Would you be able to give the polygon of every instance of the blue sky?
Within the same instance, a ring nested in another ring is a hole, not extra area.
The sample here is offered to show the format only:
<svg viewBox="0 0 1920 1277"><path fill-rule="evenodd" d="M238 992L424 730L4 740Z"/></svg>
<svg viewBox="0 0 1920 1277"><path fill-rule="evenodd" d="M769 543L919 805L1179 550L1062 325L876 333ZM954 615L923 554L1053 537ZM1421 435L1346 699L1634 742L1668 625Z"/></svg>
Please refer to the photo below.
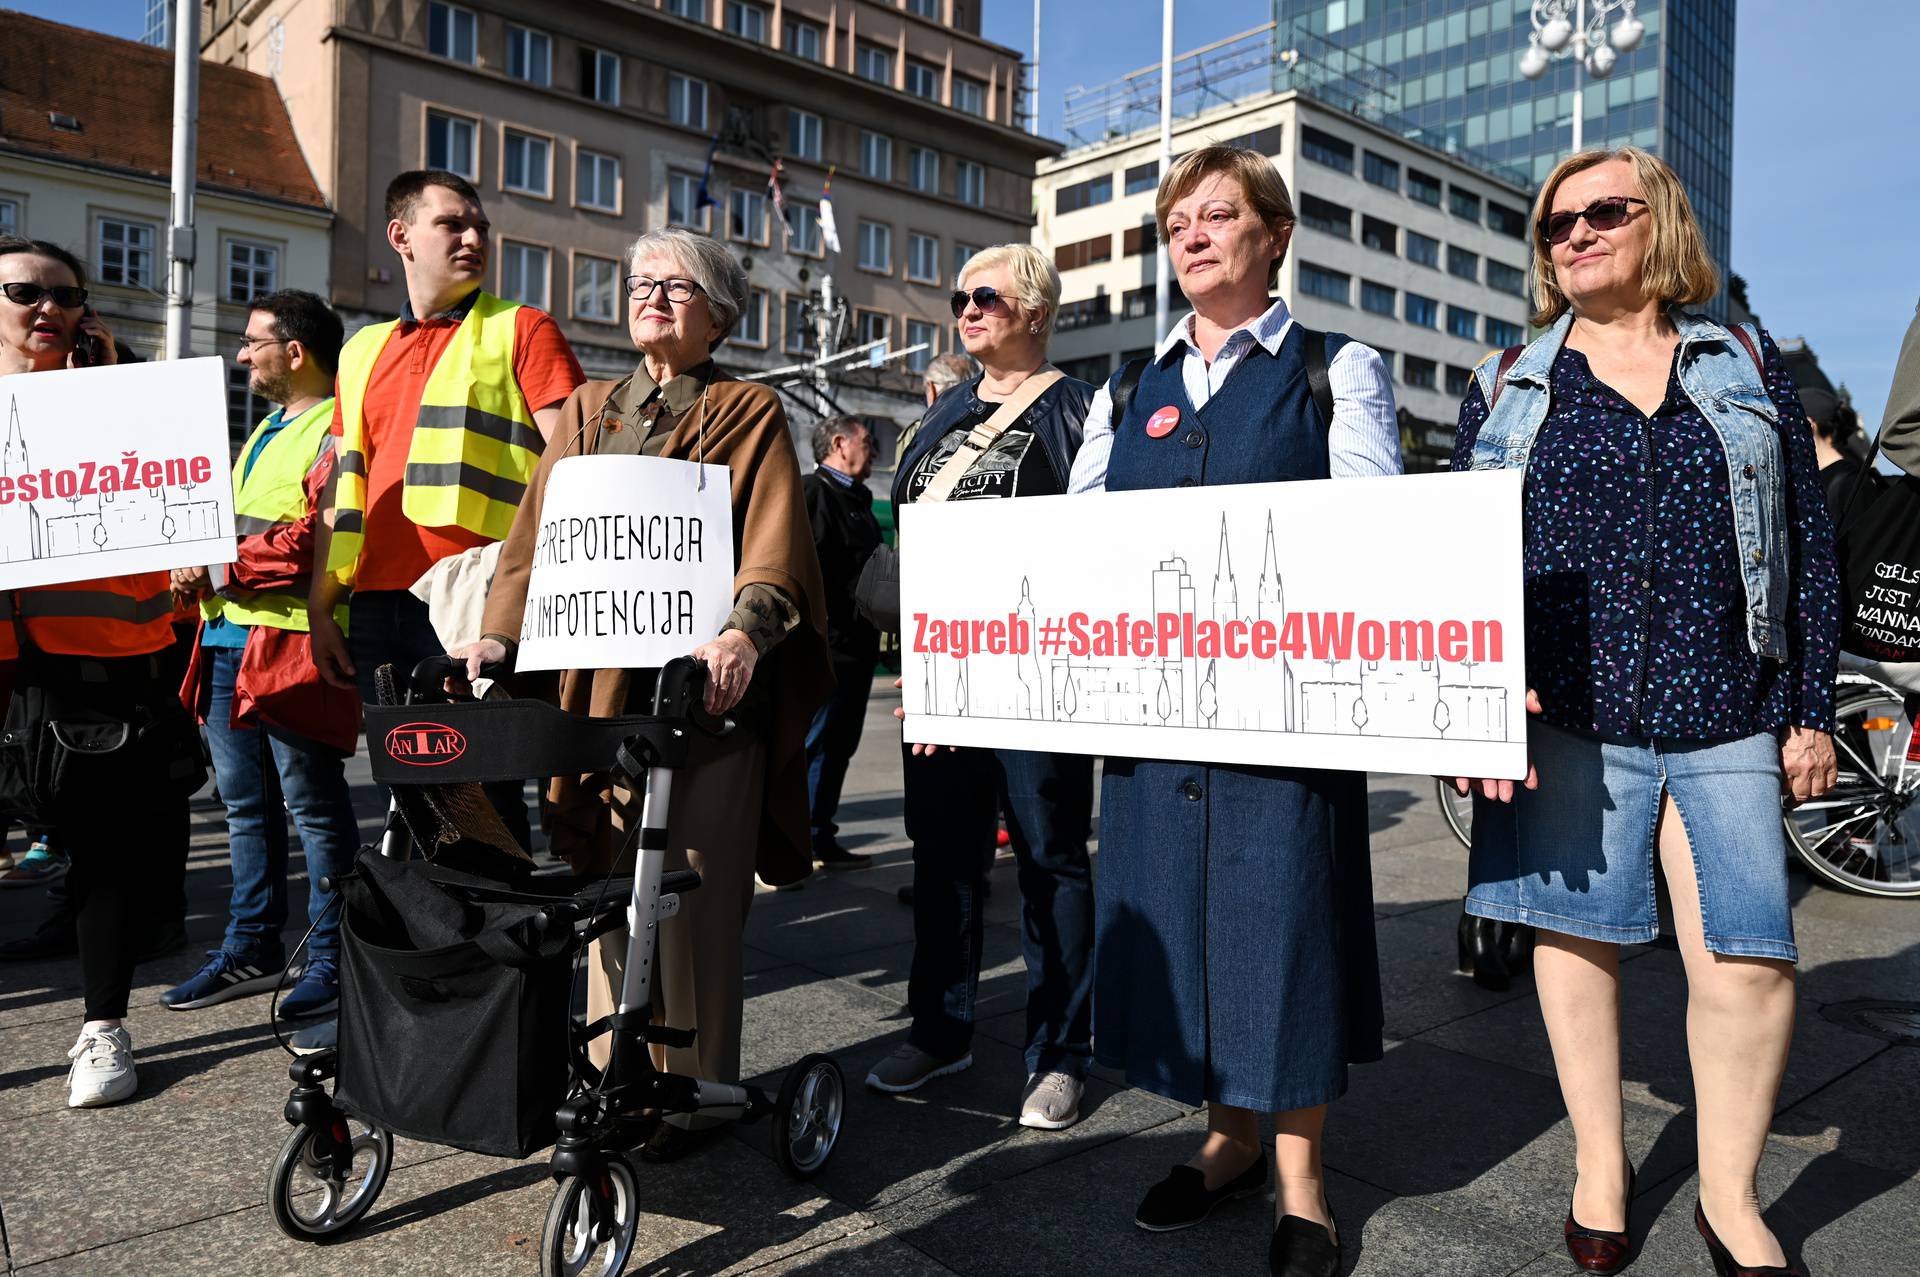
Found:
<svg viewBox="0 0 1920 1277"><path fill-rule="evenodd" d="M1920 168L1911 132L1917 108L1911 51L1920 45L1920 6L1909 0L1849 0L1844 6L1795 0L1738 0L1732 266L1748 280L1751 303L1775 335L1807 337L1832 379L1847 384L1870 427L1879 421L1898 345L1920 297L1920 265L1911 247L1920 237L1906 224L1920 214ZM1155 0L1042 0L1043 123L1057 131L1063 93L1069 86L1102 84L1158 58L1161 8ZM1257 26L1271 16L1266 0L1190 0L1176 11L1176 52ZM136 38L143 24L144 0L0 0L31 12ZM984 0L986 36L1026 53L1032 42L1032 0Z"/></svg>

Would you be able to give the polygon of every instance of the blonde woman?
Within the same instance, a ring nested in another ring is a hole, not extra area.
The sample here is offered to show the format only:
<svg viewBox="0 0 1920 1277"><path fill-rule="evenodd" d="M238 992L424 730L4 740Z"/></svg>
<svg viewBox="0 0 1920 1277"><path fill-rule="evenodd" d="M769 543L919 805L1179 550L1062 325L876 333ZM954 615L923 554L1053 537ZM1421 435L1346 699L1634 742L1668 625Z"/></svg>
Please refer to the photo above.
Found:
<svg viewBox="0 0 1920 1277"><path fill-rule="evenodd" d="M1765 333L1723 327L1685 309L1717 294L1717 278L1684 190L1668 166L1637 147L1573 154L1548 177L1534 208L1535 325L1547 330L1524 349L1483 361L1460 413L1454 468L1525 470L1524 545L1531 776L1526 783L1459 780L1477 793L1467 912L1537 927L1536 973L1542 1011L1575 1135L1577 1176L1563 1232L1570 1255L1586 1272L1615 1273L1629 1261L1633 1170L1624 1140L1620 1053L1619 946L1655 939L1655 861L1664 871L1688 986L1687 1033L1698 1108L1699 1197L1694 1218L1719 1274L1799 1274L1761 1217L1754 1182L1791 1041L1796 953L1778 820L1779 797L1818 798L1836 777L1831 732L1837 632L1837 574L1809 429L1791 379Z"/></svg>
<svg viewBox="0 0 1920 1277"><path fill-rule="evenodd" d="M1085 1072L1090 1061L1093 905L1087 845L1092 805L1092 758L1006 750L914 748L904 754L905 823L914 847L915 950L907 995L913 1022L907 1042L871 1070L868 1086L899 1094L970 1066L974 998L980 971L986 862L993 852L998 811L1006 814L1023 898L1023 937L1028 977L1026 1070L1019 1121L1030 1128L1061 1129L1078 1120ZM965 263L950 301L961 343L982 372L938 396L897 468L892 495L896 508L921 499L976 500L1063 494L1066 490L1093 387L1050 368L1045 355L1058 307L1060 276L1044 255L1024 243L988 247ZM985 449L961 448L977 427L1005 424ZM1024 409L1002 413L1002 404L1032 397Z"/></svg>

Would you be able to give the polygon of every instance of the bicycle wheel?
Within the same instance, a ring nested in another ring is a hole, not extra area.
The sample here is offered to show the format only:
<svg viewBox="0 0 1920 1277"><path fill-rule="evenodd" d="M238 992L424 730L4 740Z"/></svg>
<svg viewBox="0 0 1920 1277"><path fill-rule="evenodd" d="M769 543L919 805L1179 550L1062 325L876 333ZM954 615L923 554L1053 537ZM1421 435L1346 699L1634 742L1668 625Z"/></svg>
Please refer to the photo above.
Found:
<svg viewBox="0 0 1920 1277"><path fill-rule="evenodd" d="M1471 831L1473 804L1471 796L1458 794L1450 783L1444 780L1436 780L1436 787L1440 808L1450 830L1463 845L1471 848Z"/></svg>
<svg viewBox="0 0 1920 1277"><path fill-rule="evenodd" d="M1833 789L1818 799L1784 809L1786 838L1799 858L1818 879L1843 890L1883 897L1920 896L1920 809L1913 804L1920 795L1920 765L1907 764L1908 744L1914 729L1901 696L1884 688L1843 695L1837 708L1834 744L1838 760L1838 781Z"/></svg>

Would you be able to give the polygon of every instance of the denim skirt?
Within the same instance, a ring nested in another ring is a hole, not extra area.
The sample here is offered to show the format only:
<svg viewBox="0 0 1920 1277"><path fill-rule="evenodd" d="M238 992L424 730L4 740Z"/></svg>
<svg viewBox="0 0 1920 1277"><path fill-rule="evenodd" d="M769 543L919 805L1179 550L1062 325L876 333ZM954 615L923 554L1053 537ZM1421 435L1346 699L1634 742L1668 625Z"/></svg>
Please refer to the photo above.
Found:
<svg viewBox="0 0 1920 1277"><path fill-rule="evenodd" d="M1623 944L1651 942L1658 934L1655 833L1663 794L1671 794L1691 846L1707 949L1719 954L1797 961L1788 894L1785 839L1780 813L1780 746L1773 732L1717 741L1605 737L1547 726L1537 720L1529 724L1529 755L1540 776L1537 790L1517 790L1511 804L1475 797L1466 912L1477 916L1529 924L1549 931Z"/></svg>

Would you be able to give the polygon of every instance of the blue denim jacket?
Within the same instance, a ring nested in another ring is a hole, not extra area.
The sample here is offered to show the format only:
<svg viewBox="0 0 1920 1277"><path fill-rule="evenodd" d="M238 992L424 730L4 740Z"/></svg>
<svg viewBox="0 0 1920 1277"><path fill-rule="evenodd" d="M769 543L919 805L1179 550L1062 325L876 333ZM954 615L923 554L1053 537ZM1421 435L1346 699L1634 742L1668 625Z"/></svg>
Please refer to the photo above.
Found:
<svg viewBox="0 0 1920 1277"><path fill-rule="evenodd" d="M1748 601L1747 631L1750 648L1763 659L1787 659L1785 613L1790 593L1790 530L1785 506L1786 469L1778 438L1778 414L1752 358L1727 328L1672 306L1668 316L1679 333L1678 376L1688 396L1719 437L1727 459L1738 556ZM1474 442L1472 469L1526 469L1538 433L1549 412L1551 370L1573 321L1569 312L1529 345L1508 371L1497 403L1493 389L1498 357L1486 358L1475 371L1483 397L1495 405Z"/></svg>

